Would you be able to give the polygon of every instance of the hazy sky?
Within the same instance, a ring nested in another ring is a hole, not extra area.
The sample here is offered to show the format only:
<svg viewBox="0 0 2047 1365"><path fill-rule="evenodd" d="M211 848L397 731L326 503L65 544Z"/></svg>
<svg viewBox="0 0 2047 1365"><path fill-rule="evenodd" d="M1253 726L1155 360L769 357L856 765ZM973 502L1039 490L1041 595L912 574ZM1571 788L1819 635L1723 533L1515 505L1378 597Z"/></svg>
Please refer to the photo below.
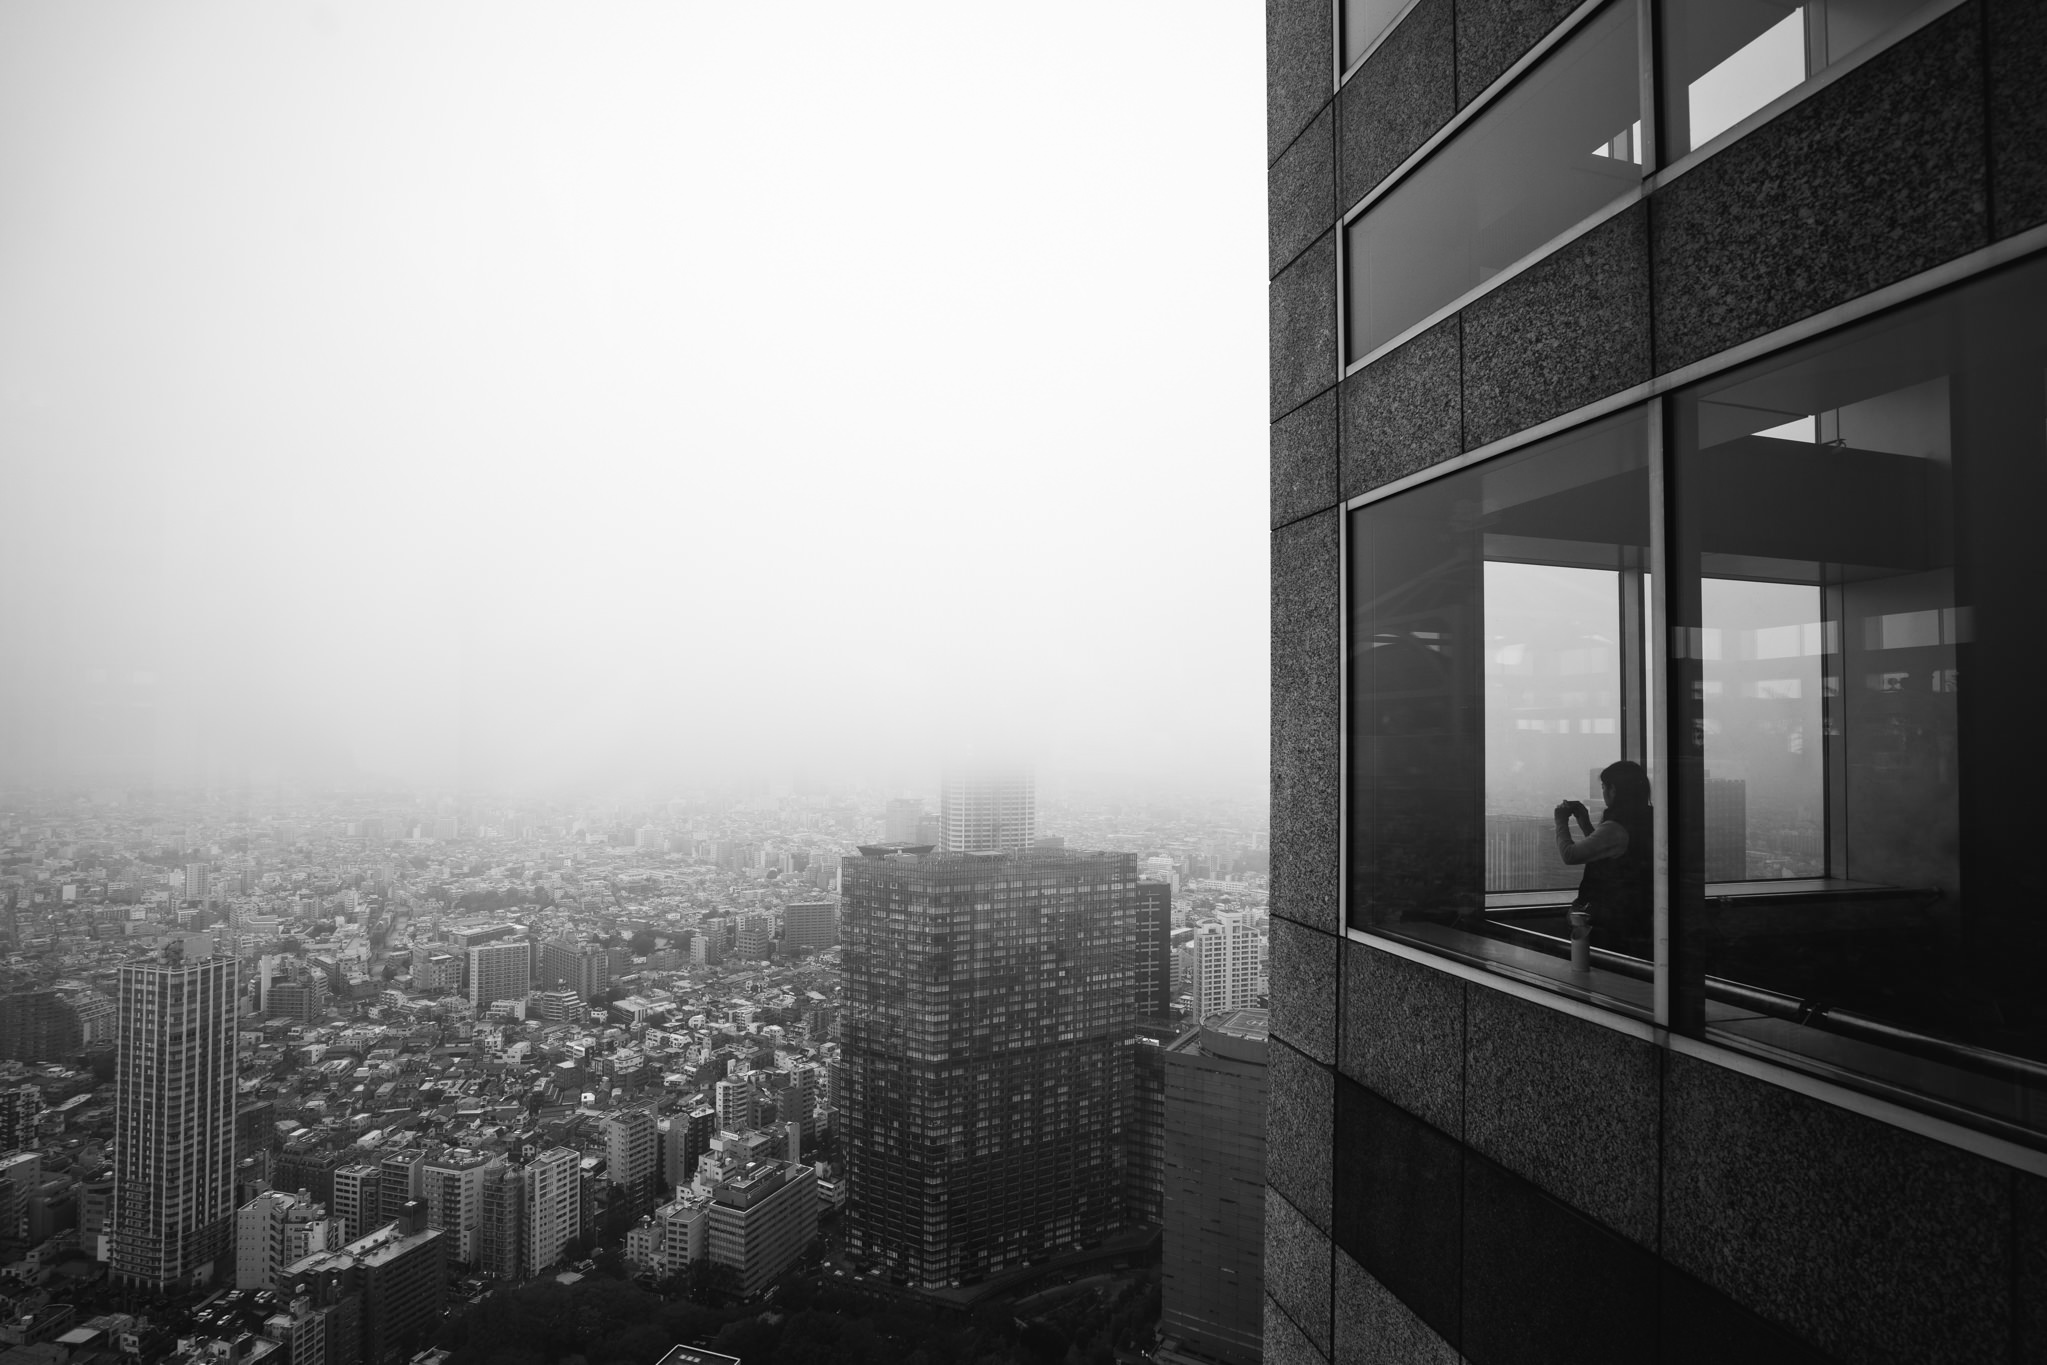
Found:
<svg viewBox="0 0 2047 1365"><path fill-rule="evenodd" d="M911 4L103 3L0 4L0 767L210 777L364 773L437 783L684 782L736 772L862 777L987 747L1030 751L1046 771L1248 788L1265 777L1267 600L1262 6L1244 3Z"/></svg>

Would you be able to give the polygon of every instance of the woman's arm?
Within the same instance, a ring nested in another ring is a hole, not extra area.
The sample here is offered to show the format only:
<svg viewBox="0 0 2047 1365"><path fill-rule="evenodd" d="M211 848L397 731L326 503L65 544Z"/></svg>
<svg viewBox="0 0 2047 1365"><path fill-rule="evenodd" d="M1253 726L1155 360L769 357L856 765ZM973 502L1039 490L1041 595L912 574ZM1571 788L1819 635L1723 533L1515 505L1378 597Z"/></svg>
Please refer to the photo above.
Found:
<svg viewBox="0 0 2047 1365"><path fill-rule="evenodd" d="M1574 842L1571 837L1567 814L1557 813L1555 833L1559 853L1566 865L1578 865L1598 859L1620 857L1628 850L1629 838L1626 828L1616 821L1606 821L1585 837Z"/></svg>

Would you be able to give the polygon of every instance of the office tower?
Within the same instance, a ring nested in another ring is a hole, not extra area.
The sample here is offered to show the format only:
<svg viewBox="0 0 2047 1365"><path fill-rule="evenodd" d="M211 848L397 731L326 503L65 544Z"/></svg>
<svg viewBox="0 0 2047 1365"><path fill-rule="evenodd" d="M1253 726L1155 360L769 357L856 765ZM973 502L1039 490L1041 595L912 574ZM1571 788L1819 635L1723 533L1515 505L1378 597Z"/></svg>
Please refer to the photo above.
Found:
<svg viewBox="0 0 2047 1365"><path fill-rule="evenodd" d="M233 1218L237 965L230 957L191 961L169 950L159 958L126 963L119 968L116 1000L119 1016L115 1079L115 1208L110 1274L117 1282L152 1289L209 1281L228 1272Z"/></svg>
<svg viewBox="0 0 2047 1365"><path fill-rule="evenodd" d="M1029 848L1036 836L1035 783L1029 768L979 765L947 771L942 786L940 820L943 850L952 853L1015 852Z"/></svg>
<svg viewBox="0 0 2047 1365"><path fill-rule="evenodd" d="M411 1359L443 1316L446 1300L446 1233L427 1227L427 1209L421 1201L408 1201L396 1221L336 1250L317 1253L287 1267L278 1278L285 1291L314 1305L354 1305L326 1325L327 1365L387 1365Z"/></svg>
<svg viewBox="0 0 2047 1365"><path fill-rule="evenodd" d="M1146 879L1136 883L1133 984L1136 1016L1141 1020L1170 1020L1173 991L1171 946L1172 930L1172 886L1167 882Z"/></svg>
<svg viewBox="0 0 2047 1365"><path fill-rule="evenodd" d="M911 797L890 799L886 806L882 841L886 843L913 844L918 842L919 827L924 817L923 799Z"/></svg>
<svg viewBox="0 0 2047 1365"><path fill-rule="evenodd" d="M565 988L574 990L585 1002L608 990L613 974L609 952L602 944L581 942L566 937L545 941L539 945L536 985L548 988Z"/></svg>
<svg viewBox="0 0 2047 1365"><path fill-rule="evenodd" d="M447 1233L445 1248L447 1258L469 1266L478 1260L485 1171L491 1160L489 1153L456 1148L420 1163L421 1196L428 1209L428 1226Z"/></svg>
<svg viewBox="0 0 2047 1365"><path fill-rule="evenodd" d="M821 949L836 945L838 941L838 907L835 901L793 902L784 908L783 942L785 949L812 948Z"/></svg>
<svg viewBox="0 0 2047 1365"><path fill-rule="evenodd" d="M711 1141L718 1130L717 1109L712 1105L698 1103L670 1115L663 1137L663 1177L671 1188L679 1189L693 1180L699 1158L709 1150Z"/></svg>
<svg viewBox="0 0 2047 1365"><path fill-rule="evenodd" d="M38 1123L44 1108L41 1090L32 1083L0 1090L0 1151L34 1148L38 1145L37 1138Z"/></svg>
<svg viewBox="0 0 2047 1365"><path fill-rule="evenodd" d="M580 1234L582 1219L582 1189L579 1154L570 1148L556 1148L534 1155L524 1170L525 1193L524 1273L530 1277L557 1263L564 1248Z"/></svg>
<svg viewBox="0 0 2047 1365"><path fill-rule="evenodd" d="M2013 1289L2007 1249L2047 1237L2039 1152L2047 1146L2047 1012L2041 1008L2035 781L2047 764L2034 681L2046 602L2028 561L2047 475L2047 183L2042 8L2027 4L1753 6L1706 0L1574 6L1277 2L1268 7L1272 641L1272 1017L1266 1352L1285 1361L1356 1359L1398 1339L1406 1359L1891 1359L2002 1359L2029 1348L2040 1292ZM1624 761L1632 863L1595 879L1589 960L1575 968L1560 902L1487 893L1483 824L1501 796L1583 800L1585 768ZM1734 841L1713 782L1743 782L1744 885L1724 887Z"/></svg>
<svg viewBox="0 0 2047 1365"><path fill-rule="evenodd" d="M425 1152L419 1148L407 1148L384 1156L380 1161L378 1223L390 1222L400 1217L407 1203L423 1200Z"/></svg>
<svg viewBox="0 0 2047 1365"><path fill-rule="evenodd" d="M469 1001L480 1010L488 1009L495 1001L506 1000L524 1001L531 986L532 945L524 940L487 943L468 949Z"/></svg>
<svg viewBox="0 0 2047 1365"><path fill-rule="evenodd" d="M737 1273L742 1294L751 1297L787 1270L816 1236L819 1208L814 1168L772 1158L746 1162L711 1183L705 1247L710 1261L732 1267Z"/></svg>
<svg viewBox="0 0 2047 1365"><path fill-rule="evenodd" d="M1164 1112L1165 1096L1164 1047L1177 1036L1171 1026L1156 1022L1141 1022L1131 1042L1132 1099L1125 1125L1125 1220L1132 1224L1157 1227L1163 1223L1164 1197Z"/></svg>
<svg viewBox="0 0 2047 1365"><path fill-rule="evenodd" d="M184 899L202 902L207 897L209 880L207 864L202 863L188 863L184 870Z"/></svg>
<svg viewBox="0 0 2047 1365"><path fill-rule="evenodd" d="M486 1167L481 1204L478 1268L482 1273L501 1279L518 1279L525 1273L524 1239L526 1223L524 1170L514 1163L499 1161Z"/></svg>
<svg viewBox="0 0 2047 1365"><path fill-rule="evenodd" d="M1164 1047L1164 1221L1162 1239L1161 1332L1205 1357L1235 1365L1255 1365L1260 1360L1264 1246L1265 1123L1267 1108L1268 1015L1264 1010L1246 1009L1215 1016Z"/></svg>
<svg viewBox="0 0 2047 1365"><path fill-rule="evenodd" d="M874 845L844 864L844 1100L835 1093L849 1166L849 1247L922 1285L942 1285L1098 1239L1122 1218L1125 1109L1129 1099L1135 875L1134 855L1116 853L914 854Z"/></svg>
<svg viewBox="0 0 2047 1365"><path fill-rule="evenodd" d="M1748 879L1746 783L1739 779L1721 779L1708 777L1704 782L1705 861L1704 876L1707 882L1735 882Z"/></svg>
<svg viewBox="0 0 2047 1365"><path fill-rule="evenodd" d="M77 1012L63 994L55 990L20 991L0 997L0 1060L35 1062L64 1060L75 1056L86 1041Z"/></svg>
<svg viewBox="0 0 2047 1365"><path fill-rule="evenodd" d="M628 1109L609 1114L603 1122L606 1150L606 1177L617 1193L637 1212L652 1204L659 1156L657 1118L649 1109Z"/></svg>
<svg viewBox="0 0 2047 1365"><path fill-rule="evenodd" d="M1249 911L1221 912L1214 921L1199 926L1189 944L1192 1009L1190 1022L1197 1023L1211 1015L1254 1005L1258 997L1261 940Z"/></svg>
<svg viewBox="0 0 2047 1365"><path fill-rule="evenodd" d="M716 1081L713 1090L718 1132L741 1133L754 1128L758 1114L758 1092L750 1076Z"/></svg>
<svg viewBox="0 0 2047 1365"><path fill-rule="evenodd" d="M736 955L743 959L755 960L769 957L772 940L772 921L769 916L761 914L749 914L739 918L736 936Z"/></svg>
<svg viewBox="0 0 2047 1365"><path fill-rule="evenodd" d="M381 1171L377 1165L357 1162L340 1166L332 1171L332 1195L329 1206L333 1214L342 1224L344 1241L358 1240L381 1225Z"/></svg>

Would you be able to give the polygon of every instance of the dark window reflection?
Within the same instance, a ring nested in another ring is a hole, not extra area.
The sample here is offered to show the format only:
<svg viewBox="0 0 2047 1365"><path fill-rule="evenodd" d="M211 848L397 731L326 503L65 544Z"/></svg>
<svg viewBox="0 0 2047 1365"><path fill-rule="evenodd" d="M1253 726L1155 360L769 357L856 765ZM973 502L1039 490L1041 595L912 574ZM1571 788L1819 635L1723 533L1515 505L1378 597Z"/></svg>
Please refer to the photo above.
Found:
<svg viewBox="0 0 2047 1365"><path fill-rule="evenodd" d="M1631 414L1430 483L1350 514L1350 905L1354 923L1510 966L1547 973L1570 954L1569 914L1586 868L1565 863L1555 837L1555 806L1579 800L1596 828L1605 812L1598 774L1620 758L1641 760L1646 723L1643 637L1649 509L1644 419ZM1632 937L1607 924L1593 934L1601 967L1633 973L1599 988L1639 1004L1648 965L1611 959L1647 955L1647 861L1653 837L1644 817L1633 846L1644 881Z"/></svg>
<svg viewBox="0 0 2047 1365"><path fill-rule="evenodd" d="M1674 858L1681 1024L1756 1048L1792 1051L2035 1127L2047 1124L2038 1069L1995 1056L2047 1059L2047 997L2037 974L2047 930L2037 905L2038 787L2043 775L2037 690L2038 572L2029 525L2047 493L2047 269L1999 277L1700 386L1672 402L1673 432L1676 759Z"/></svg>
<svg viewBox="0 0 2047 1365"><path fill-rule="evenodd" d="M1614 4L1547 57L1418 169L1346 228L1347 362L1360 357L1507 268L1638 185L1642 175L1639 55L1634 5Z"/></svg>

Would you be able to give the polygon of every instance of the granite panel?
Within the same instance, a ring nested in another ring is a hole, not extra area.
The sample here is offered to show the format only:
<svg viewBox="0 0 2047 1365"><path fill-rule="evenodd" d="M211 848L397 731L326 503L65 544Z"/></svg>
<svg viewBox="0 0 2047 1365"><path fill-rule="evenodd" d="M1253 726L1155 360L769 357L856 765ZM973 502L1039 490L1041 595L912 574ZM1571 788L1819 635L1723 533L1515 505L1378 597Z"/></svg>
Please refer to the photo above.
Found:
<svg viewBox="0 0 2047 1365"><path fill-rule="evenodd" d="M1988 0L1988 53L1990 172L1993 211L1992 235L1999 239L2047 220L2047 7L2034 0Z"/></svg>
<svg viewBox="0 0 2047 1365"><path fill-rule="evenodd" d="M1264 1300L1263 1365L1327 1365L1327 1356L1314 1345L1268 1295Z"/></svg>
<svg viewBox="0 0 2047 1365"><path fill-rule="evenodd" d="M1458 0L1456 7L1456 75L1458 108L1468 104L1576 8L1580 0Z"/></svg>
<svg viewBox="0 0 2047 1365"><path fill-rule="evenodd" d="M1650 378L1649 206L1636 204L1563 247L1463 310L1464 448L1478 447Z"/></svg>
<svg viewBox="0 0 2047 1365"><path fill-rule="evenodd" d="M1456 113L1454 27L1450 0L1419 0L1340 91L1340 209L1347 209L1388 175Z"/></svg>
<svg viewBox="0 0 2047 1365"><path fill-rule="evenodd" d="M1275 421L1336 383L1336 320L1335 233L1330 232L1308 248L1270 283L1270 418Z"/></svg>
<svg viewBox="0 0 2047 1365"><path fill-rule="evenodd" d="M1460 1356L1393 1293L1357 1265L1349 1256L1338 1250L1335 1255L1335 1316L1332 1359L1338 1365L1459 1365Z"/></svg>
<svg viewBox="0 0 2047 1365"><path fill-rule="evenodd" d="M1344 497L1356 496L1455 456L1463 451L1461 315L1454 315L1355 372L1341 384L1341 492Z"/></svg>
<svg viewBox="0 0 2047 1365"><path fill-rule="evenodd" d="M1467 1152L1464 1165L1462 1327L1461 1350L1476 1365L1534 1365L1538 1362L1645 1361L1656 1358L1658 1261L1650 1253L1548 1197L1526 1181L1485 1158Z"/></svg>
<svg viewBox="0 0 2047 1365"><path fill-rule="evenodd" d="M1327 0L1266 0L1266 32L1268 127L1268 165L1274 162L1331 98L1334 78L1333 13Z"/></svg>
<svg viewBox="0 0 2047 1365"><path fill-rule="evenodd" d="M1331 1239L1282 1197L1269 1191L1265 1202L1266 1218L1264 1282L1268 1296L1278 1303L1323 1355L1329 1354L1330 1341Z"/></svg>
<svg viewBox="0 0 2047 1365"><path fill-rule="evenodd" d="M1657 1245L1659 1134L1661 1112L1659 1051L1652 1044L1495 990L1473 988L1467 997L1464 1138L1472 1147L1566 1203L1652 1251Z"/></svg>
<svg viewBox="0 0 2047 1365"><path fill-rule="evenodd" d="M1271 1033L1318 1061L1332 1064L1334 1056L1339 940L1327 934L1274 917L1270 924Z"/></svg>
<svg viewBox="0 0 2047 1365"><path fill-rule="evenodd" d="M1672 1053L1664 1062L1663 1257L1771 1321L1836 1356L1875 1362L1952 1362L2005 1359L2011 1314L2009 1171L1991 1162L1698 1059Z"/></svg>
<svg viewBox="0 0 2047 1365"><path fill-rule="evenodd" d="M1267 1183L1324 1232L1331 1229L1331 1187L1334 1134L1334 1080L1332 1074L1287 1044L1275 1041L1269 1048L1268 1072L1269 1094L1266 1124Z"/></svg>
<svg viewBox="0 0 2047 1365"><path fill-rule="evenodd" d="M1367 945L1346 940L1340 1066L1343 1071L1387 1099L1456 1138L1464 1134L1465 983L1458 978Z"/></svg>
<svg viewBox="0 0 2047 1365"><path fill-rule="evenodd" d="M1451 1138L1348 1078L1337 1078L1337 1150L1343 1155L1336 1167L1334 1185L1334 1242L1444 1340L1458 1346L1463 1225L1461 1214L1462 1147Z"/></svg>
<svg viewBox="0 0 2047 1365"><path fill-rule="evenodd" d="M1275 528L1333 506L1339 498L1338 395L1333 389L1299 407L1271 427L1270 446L1271 484L1270 507L1271 525Z"/></svg>
<svg viewBox="0 0 2047 1365"><path fill-rule="evenodd" d="M1664 373L1981 247L1987 240L1984 86L1978 9L1965 4L1701 163L1656 193L1652 218L1655 308L1654 365Z"/></svg>
<svg viewBox="0 0 2047 1365"><path fill-rule="evenodd" d="M1665 1263L1661 1265L1659 1316L1659 1365L1721 1365L1730 1361L1770 1362L1774 1365L1827 1365L1828 1357L1739 1305L1725 1295Z"/></svg>
<svg viewBox="0 0 2047 1365"><path fill-rule="evenodd" d="M1340 670L1341 658L1339 513L1333 510L1299 520L1272 532L1271 672L1271 913L1333 933L1338 929L1340 782Z"/></svg>
<svg viewBox="0 0 2047 1365"><path fill-rule="evenodd" d="M1292 143L1268 171L1268 275L1272 277L1333 225L1336 214L1335 156L1334 141L1335 106L1326 106L1304 133Z"/></svg>
<svg viewBox="0 0 2047 1365"><path fill-rule="evenodd" d="M2014 1221L2014 1360L2027 1365L2047 1365L2047 1179L2016 1173L2012 1174Z"/></svg>

